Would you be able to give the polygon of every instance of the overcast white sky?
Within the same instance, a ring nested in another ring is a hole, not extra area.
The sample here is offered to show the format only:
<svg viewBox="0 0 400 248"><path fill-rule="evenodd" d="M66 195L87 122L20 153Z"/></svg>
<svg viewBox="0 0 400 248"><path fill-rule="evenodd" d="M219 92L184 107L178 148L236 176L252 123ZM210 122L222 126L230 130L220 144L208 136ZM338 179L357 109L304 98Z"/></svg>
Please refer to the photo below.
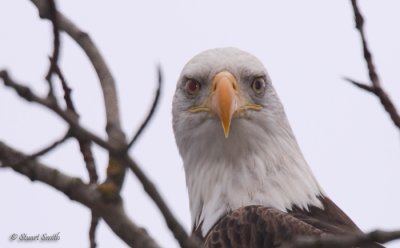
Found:
<svg viewBox="0 0 400 248"><path fill-rule="evenodd" d="M131 136L141 123L151 103L155 88L155 64L160 63L163 68L165 80L161 102L155 117L140 140L133 146L132 155L157 186L173 211L189 232L190 218L182 163L175 145L171 124L171 103L177 78L183 66L192 56L208 48L234 46L253 53L266 65L287 112L289 119L308 162L327 194L365 231L380 228L389 230L400 229L400 144L399 133L375 97L357 89L342 80L343 75L362 81L368 81L358 34L354 28L350 1L248 1L244 4L237 1L120 1L71 0L57 2L60 10L82 28L88 32L101 50L117 82L124 131ZM0 172L0 247L20 247L20 243L7 240L11 234L60 233L61 240L45 247L88 247L89 210L40 182L33 182L6 168ZM33 88L42 95L47 91L43 78L48 66L47 56L51 53L52 36L49 23L39 19L36 8L27 0L0 0L0 69L7 68L15 78ZM10 89L0 86L0 140L28 153L33 152L61 136L66 128L65 124L53 114L37 106L26 104ZM399 1L380 1L364 0L360 6L366 20L366 32L383 85L400 109L400 28ZM98 81L92 68L82 51L70 38L63 34L60 65L73 91L73 97L84 125L105 137L104 109ZM129 173L122 193L128 213L135 222L145 228L164 247L177 247L174 239L151 200L146 196L134 176ZM51 154L44 157L44 161L70 175L88 178L76 142L71 140ZM127 247L102 221L98 229L97 241L100 247ZM104 179L107 155L102 149L95 147L99 175ZM38 247L38 242L23 247ZM388 247L400 247L399 241Z"/></svg>

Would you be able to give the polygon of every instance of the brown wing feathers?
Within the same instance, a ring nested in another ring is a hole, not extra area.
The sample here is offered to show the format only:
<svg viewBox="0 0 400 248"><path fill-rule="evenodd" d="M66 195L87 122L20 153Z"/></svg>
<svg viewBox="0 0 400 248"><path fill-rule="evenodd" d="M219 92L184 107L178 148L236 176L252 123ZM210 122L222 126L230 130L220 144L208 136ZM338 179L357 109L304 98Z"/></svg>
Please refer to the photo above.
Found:
<svg viewBox="0 0 400 248"><path fill-rule="evenodd" d="M206 238L204 247L210 248L212 247L229 248L240 248L279 247L283 242L288 240L297 235L314 235L319 237L323 232L312 226L288 214L275 209L258 206L247 206L234 211L222 218L211 230Z"/></svg>
<svg viewBox="0 0 400 248"><path fill-rule="evenodd" d="M285 241L289 241L295 237L300 235L311 236L319 236L325 234L348 234L362 232L351 219L327 197L321 197L324 208L310 207L309 211L305 211L295 207L287 213L271 208L260 206L246 206L231 212L219 220L206 236L204 244L204 248L271 248L280 247ZM361 247L384 247L378 244L369 244ZM195 232L194 234L201 237L200 232Z"/></svg>

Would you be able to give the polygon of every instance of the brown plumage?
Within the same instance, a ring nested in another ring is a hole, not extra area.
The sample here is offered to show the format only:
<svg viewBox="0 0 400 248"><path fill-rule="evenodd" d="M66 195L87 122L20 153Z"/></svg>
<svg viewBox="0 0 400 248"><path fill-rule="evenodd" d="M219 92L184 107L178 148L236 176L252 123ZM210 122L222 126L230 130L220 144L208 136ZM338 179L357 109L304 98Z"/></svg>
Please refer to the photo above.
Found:
<svg viewBox="0 0 400 248"><path fill-rule="evenodd" d="M308 212L295 207L290 211L286 213L275 209L262 206L246 206L231 212L219 220L215 226L210 231L203 240L205 248L271 248L280 247L287 242L289 242L297 236L318 236L330 234L338 235L345 234L360 233L361 231L348 216L327 197L321 197L324 208L311 207ZM378 244L368 244L360 247L365 248L373 248L384 247ZM200 232L194 234L201 238Z"/></svg>
<svg viewBox="0 0 400 248"><path fill-rule="evenodd" d="M298 219L291 215L278 210L261 206L247 206L234 211L224 217L214 226L206 237L204 247L209 248L224 247L240 248L249 247L247 248L278 247L288 240L292 238L296 235L311 235L318 236L324 233L322 231Z"/></svg>

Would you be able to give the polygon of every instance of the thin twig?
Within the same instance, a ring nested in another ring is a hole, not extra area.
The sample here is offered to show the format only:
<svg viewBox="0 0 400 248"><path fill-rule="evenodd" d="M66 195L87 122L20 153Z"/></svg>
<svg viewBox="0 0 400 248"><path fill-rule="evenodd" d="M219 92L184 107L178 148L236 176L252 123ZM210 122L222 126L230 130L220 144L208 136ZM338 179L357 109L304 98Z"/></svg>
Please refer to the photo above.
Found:
<svg viewBox="0 0 400 248"><path fill-rule="evenodd" d="M46 79L50 78L52 74L53 73L54 73L57 66L59 56L60 44L60 38L57 21L56 15L57 11L55 1L53 0L47 0L48 2L49 19L52 23L53 35L53 52L50 61L51 62L48 71L46 75Z"/></svg>
<svg viewBox="0 0 400 248"><path fill-rule="evenodd" d="M92 211L91 218L91 223L89 231L89 234L90 248L96 248L96 246L97 246L95 237L96 231L99 221L99 216Z"/></svg>
<svg viewBox="0 0 400 248"><path fill-rule="evenodd" d="M363 83L362 83L355 81L354 80L347 77L343 77L343 80L347 81L351 83L357 87L361 88L362 89L372 93L374 92L374 88L370 86Z"/></svg>
<svg viewBox="0 0 400 248"><path fill-rule="evenodd" d="M67 131L64 136L60 139L54 142L50 145L48 147L44 148L41 150L27 157L29 160L35 159L46 154L54 149L65 141L72 136L70 131Z"/></svg>
<svg viewBox="0 0 400 248"><path fill-rule="evenodd" d="M56 12L57 12L56 5L54 0L47 0L48 2L49 18L52 24L53 34L53 51L52 55L49 60L50 60L50 65L47 73L45 77L45 78L48 83L49 88L48 97L55 101L56 101L56 97L55 97L52 79L52 75L55 71L55 69L57 65L59 55L60 45L60 39L58 27L57 23Z"/></svg>
<svg viewBox="0 0 400 248"><path fill-rule="evenodd" d="M152 105L145 119L138 130L129 143L127 147L127 150L131 148L131 147L136 141L143 131L148 125L149 122L154 115L155 110L158 105L161 92L162 82L163 84L163 79L162 75L161 68L159 65L157 68L158 77L158 81L157 90L156 90Z"/></svg>
<svg viewBox="0 0 400 248"><path fill-rule="evenodd" d="M364 58L367 65L368 70L368 74L371 82L371 86L364 85L359 83L354 80L346 78L348 79L345 79L360 88L374 94L379 98L381 103L386 111L390 116L394 124L400 129L400 116L395 106L389 96L381 86L380 80L375 68L373 61L372 55L368 47L364 30L364 19L358 7L356 0L351 0L352 6L353 8L356 27L360 34L362 42L363 52Z"/></svg>
<svg viewBox="0 0 400 248"><path fill-rule="evenodd" d="M363 233L350 235L324 235L317 237L299 237L295 239L284 247L285 248L293 247L300 248L317 248L321 247L326 248L339 248L358 247L364 245L380 243L383 244L400 238L400 231L388 231L376 230L371 232L364 234Z"/></svg>
<svg viewBox="0 0 400 248"><path fill-rule="evenodd" d="M67 108L68 109L75 113L78 117L79 116L74 105L72 100L71 95L72 90L71 89L68 85L66 80L61 70L58 65L59 64L55 64L55 68L54 71L59 78L61 82L64 93L64 98Z"/></svg>
<svg viewBox="0 0 400 248"><path fill-rule="evenodd" d="M19 161L16 161L15 164L8 166L12 167L21 165L29 161L37 159L37 158L46 154L50 152L63 143L69 138L71 137L71 132L69 131L67 131L62 137L53 142L49 145L32 154L27 156L23 159Z"/></svg>
<svg viewBox="0 0 400 248"><path fill-rule="evenodd" d="M363 52L365 60L367 64L369 75L369 77L374 87L380 87L380 81L375 69L375 65L374 65L371 52L369 50L364 30L364 19L357 5L357 1L355 0L351 0L351 1L353 8L356 26L356 27L359 31L362 41Z"/></svg>

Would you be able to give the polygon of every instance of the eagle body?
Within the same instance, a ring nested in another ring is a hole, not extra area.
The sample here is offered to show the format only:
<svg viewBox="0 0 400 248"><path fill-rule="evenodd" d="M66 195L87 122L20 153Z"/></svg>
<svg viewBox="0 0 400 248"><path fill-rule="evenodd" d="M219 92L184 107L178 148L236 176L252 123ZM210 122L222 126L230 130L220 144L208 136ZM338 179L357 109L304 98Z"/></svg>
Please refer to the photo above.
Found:
<svg viewBox="0 0 400 248"><path fill-rule="evenodd" d="M288 121L283 107L274 89L270 78L264 66L255 56L235 48L218 48L205 51L191 59L184 67L178 81L173 103L173 127L177 145L184 164L194 234L203 239L206 247L265 247L277 247L284 241L295 235L320 235L324 233L343 233L360 232L359 228L325 194L315 178L302 154ZM277 231L279 235L270 236L272 230ZM263 229L259 225L269 229Z"/></svg>

